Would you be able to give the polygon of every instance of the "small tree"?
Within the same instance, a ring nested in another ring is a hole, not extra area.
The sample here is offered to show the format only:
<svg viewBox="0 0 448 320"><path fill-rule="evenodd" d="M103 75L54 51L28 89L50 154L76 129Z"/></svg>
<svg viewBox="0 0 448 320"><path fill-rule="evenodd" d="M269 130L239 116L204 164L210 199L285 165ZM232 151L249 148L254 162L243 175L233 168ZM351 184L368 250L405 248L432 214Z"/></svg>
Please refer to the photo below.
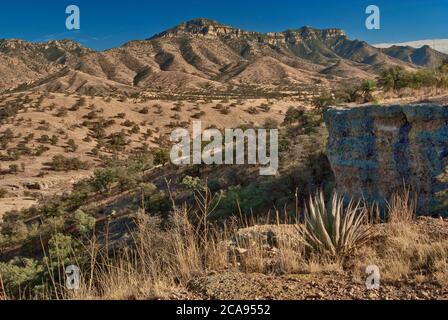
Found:
<svg viewBox="0 0 448 320"><path fill-rule="evenodd" d="M370 102L374 100L373 93L376 89L376 82L373 80L365 80L361 85L361 90L364 102L365 103Z"/></svg>
<svg viewBox="0 0 448 320"><path fill-rule="evenodd" d="M101 169L95 170L94 174L94 178L92 182L92 186L94 187L95 191L102 193L107 192L105 193L110 193L111 188L114 183L117 182L117 177L114 171L115 170L109 169L111 168L107 168L105 169Z"/></svg>
<svg viewBox="0 0 448 320"><path fill-rule="evenodd" d="M158 149L154 154L154 164L157 165L165 165L169 160L169 153L167 150L163 149Z"/></svg>
<svg viewBox="0 0 448 320"><path fill-rule="evenodd" d="M78 146L73 139L69 139L67 143L67 151L72 152L76 152L78 148Z"/></svg>
<svg viewBox="0 0 448 320"><path fill-rule="evenodd" d="M325 91L320 94L320 95L316 97L312 100L312 104L319 112L323 114L323 111L330 106L335 104L336 103L334 95L330 92Z"/></svg>
<svg viewBox="0 0 448 320"><path fill-rule="evenodd" d="M96 219L92 216L87 214L81 210L77 210L74 214L73 218L73 222L81 234L82 235L86 235L90 233L94 228L96 223Z"/></svg>

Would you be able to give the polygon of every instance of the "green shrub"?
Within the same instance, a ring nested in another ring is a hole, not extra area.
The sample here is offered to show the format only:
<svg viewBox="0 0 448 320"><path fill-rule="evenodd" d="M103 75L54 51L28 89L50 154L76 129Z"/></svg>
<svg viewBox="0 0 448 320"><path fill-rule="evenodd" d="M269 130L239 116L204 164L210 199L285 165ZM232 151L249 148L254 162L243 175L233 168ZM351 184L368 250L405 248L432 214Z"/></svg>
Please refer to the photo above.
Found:
<svg viewBox="0 0 448 320"><path fill-rule="evenodd" d="M81 161L80 159L76 158L67 158L61 155L56 155L49 164L52 170L57 171L64 171L81 170L85 170L89 169L89 166L88 162Z"/></svg>
<svg viewBox="0 0 448 320"><path fill-rule="evenodd" d="M325 110L328 107L336 104L336 101L333 93L325 91L318 96L312 99L312 105L321 112Z"/></svg>
<svg viewBox="0 0 448 320"><path fill-rule="evenodd" d="M71 236L58 233L51 237L48 243L48 256L50 263L54 266L66 266L71 264L75 262L74 259L77 247L77 243Z"/></svg>
<svg viewBox="0 0 448 320"><path fill-rule="evenodd" d="M26 287L33 284L37 284L39 279L39 275L44 271L43 267L37 261L30 259L24 258L18 263L0 263L0 273L2 277L5 289L9 295L13 296L13 297L17 295L21 292L26 291Z"/></svg>
<svg viewBox="0 0 448 320"><path fill-rule="evenodd" d="M3 218L3 222L1 226L1 234L5 236L8 239L14 242L18 241L22 241L26 239L29 235L29 231L25 223L21 220L17 216L15 212L7 213Z"/></svg>
<svg viewBox="0 0 448 320"><path fill-rule="evenodd" d="M8 195L8 191L2 188L0 188L0 199L4 198Z"/></svg>
<svg viewBox="0 0 448 320"><path fill-rule="evenodd" d="M117 182L118 178L116 174L116 171L110 168L105 168L107 169L99 169L95 170L93 179L91 182L91 184L96 192L104 193L105 192L109 193L113 184Z"/></svg>
<svg viewBox="0 0 448 320"><path fill-rule="evenodd" d="M86 235L92 232L94 229L96 223L96 219L92 216L87 214L81 210L77 210L74 214L72 223L74 224L81 234L82 235Z"/></svg>
<svg viewBox="0 0 448 320"><path fill-rule="evenodd" d="M18 165L14 164L10 164L12 165L9 165L9 173L14 174L18 173L19 172L19 168Z"/></svg>
<svg viewBox="0 0 448 320"><path fill-rule="evenodd" d="M78 148L78 146L74 140L73 139L69 139L67 143L67 148L65 149L69 152L76 152Z"/></svg>
<svg viewBox="0 0 448 320"><path fill-rule="evenodd" d="M149 112L149 107L145 106L147 107L144 107L141 109L139 111L140 114L148 114Z"/></svg>
<svg viewBox="0 0 448 320"><path fill-rule="evenodd" d="M156 166L159 165L164 165L169 162L170 157L169 152L168 150L164 149L159 149L154 152L154 163Z"/></svg>

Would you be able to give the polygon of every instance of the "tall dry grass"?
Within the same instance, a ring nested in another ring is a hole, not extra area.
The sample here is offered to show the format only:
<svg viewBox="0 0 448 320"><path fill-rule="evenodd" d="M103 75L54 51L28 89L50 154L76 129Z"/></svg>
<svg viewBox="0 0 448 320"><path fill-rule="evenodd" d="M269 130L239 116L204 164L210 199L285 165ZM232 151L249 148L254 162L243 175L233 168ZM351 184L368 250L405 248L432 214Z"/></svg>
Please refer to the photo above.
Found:
<svg viewBox="0 0 448 320"><path fill-rule="evenodd" d="M412 193L410 189L405 187L402 192L395 192L387 204L388 214L388 223L410 223L416 219L417 213L417 199L416 195Z"/></svg>
<svg viewBox="0 0 448 320"><path fill-rule="evenodd" d="M319 259L315 252L311 255L307 254L305 240L302 232L297 232L297 228L304 230L304 226L286 225L277 210L275 219L278 223L271 225L260 225L255 218L250 219L230 220L228 224L219 225L208 222L208 217L215 206L213 198L206 193L200 198L201 204L197 210L190 210L186 207L174 207L168 226L161 229L161 220L144 214L138 214L136 221L137 228L133 238L133 247L110 256L99 250L91 250L91 269L82 277L83 283L81 290L77 291L77 298L87 299L91 298L112 299L146 298L163 299L173 298L173 294L185 292L191 280L218 271L238 271L248 273L290 274L313 272L319 270L341 270L341 264L325 255L325 259ZM347 247L342 251L334 252L346 256L353 249L365 244L367 233L361 232L363 223L366 219L364 211L355 206L344 207L339 197L333 203L341 220L341 236L346 240ZM338 249L343 247L338 243Z"/></svg>
<svg viewBox="0 0 448 320"><path fill-rule="evenodd" d="M395 193L389 201L387 211L387 222L378 226L378 235L367 248L354 259L355 271L358 275L363 275L365 265L374 264L380 268L382 279L390 282L405 281L411 281L436 283L442 286L448 286L448 268L446 268L448 260L448 238L443 236L444 222L436 219L426 222L417 220L417 197L406 187L403 191ZM442 230L442 236L436 236L440 229ZM426 223L431 223L430 227Z"/></svg>
<svg viewBox="0 0 448 320"><path fill-rule="evenodd" d="M441 238L436 241L427 234L423 233L415 221L415 204L410 193L394 196L389 205L389 223L373 224L373 214L368 207L353 203L344 206L340 197L334 196L330 204L325 203L322 195L311 201L309 210L314 211L314 218L308 215L304 224L287 224L277 211L275 224L261 224L255 218L231 220L226 224L213 224L207 218L214 207L211 195L202 197L202 206L195 210L184 207L174 207L169 221L164 223L160 218L138 213L135 218L136 226L132 236L132 245L113 250L101 244L94 238L84 246L81 288L76 291L67 291L62 280L65 266L60 258L49 257L48 268L51 280L40 295L26 298L53 299L167 299L190 298L189 285L191 280L203 277L210 273L233 271L247 273L296 274L320 272L350 272L364 276L365 266L374 264L380 267L383 281L399 281L413 279L421 281L435 281L441 285L448 285L448 239ZM314 248L320 241L324 249L318 247ZM331 241L324 245L323 238ZM376 229L375 233L370 233L372 228ZM54 268L54 259L58 267Z"/></svg>

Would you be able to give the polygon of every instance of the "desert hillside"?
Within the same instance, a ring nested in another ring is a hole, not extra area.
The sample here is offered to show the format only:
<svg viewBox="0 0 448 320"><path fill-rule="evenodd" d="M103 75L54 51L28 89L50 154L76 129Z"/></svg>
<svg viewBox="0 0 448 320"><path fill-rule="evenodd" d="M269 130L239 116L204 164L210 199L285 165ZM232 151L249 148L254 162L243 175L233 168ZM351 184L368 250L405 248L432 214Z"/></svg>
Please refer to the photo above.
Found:
<svg viewBox="0 0 448 320"><path fill-rule="evenodd" d="M428 48L401 47L377 48L361 40L352 40L340 29L295 28L281 32L260 33L231 27L208 19L194 19L143 40L131 40L122 46L104 51L94 51L70 40L36 43L10 39L0 40L0 299L432 299L448 299L448 228L447 224L448 120L448 55ZM171 133L178 128L192 129L193 121L200 121L204 129L278 130L279 169L274 176L260 176L260 165L196 164L177 166L170 161ZM71 292L64 285L65 266L77 264L82 271L81 287ZM380 289L366 289L366 267L378 267L382 276Z"/></svg>
<svg viewBox="0 0 448 320"><path fill-rule="evenodd" d="M393 66L401 66L408 69L433 66L447 59L447 55L425 47L418 49L407 47L394 47L386 49L379 49L359 40L350 40L341 29L320 30L308 27L276 33L260 33L247 31L223 25L217 22L205 19L194 19L142 41L131 41L120 47L101 52L94 52L72 41L51 41L47 43L31 43L20 40L0 40L0 89L26 89L87 94L98 94L116 92L131 94L136 91L148 90L157 91L191 91L212 90L225 91L248 86L271 89L280 86L295 88L309 84L329 84L344 80L354 81L373 77L382 69Z"/></svg>

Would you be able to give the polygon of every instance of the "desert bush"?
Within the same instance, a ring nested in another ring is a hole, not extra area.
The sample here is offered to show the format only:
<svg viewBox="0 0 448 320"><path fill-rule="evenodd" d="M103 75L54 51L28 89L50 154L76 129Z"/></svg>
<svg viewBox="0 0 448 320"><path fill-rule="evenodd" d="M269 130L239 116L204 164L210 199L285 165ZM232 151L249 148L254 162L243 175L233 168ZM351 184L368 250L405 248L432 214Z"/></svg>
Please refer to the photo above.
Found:
<svg viewBox="0 0 448 320"><path fill-rule="evenodd" d="M136 134L140 133L140 126L136 124L129 130L130 135L131 134Z"/></svg>
<svg viewBox="0 0 448 320"><path fill-rule="evenodd" d="M59 141L59 137L55 135L51 135L53 136L50 138L50 144L54 146L57 145L58 141Z"/></svg>
<svg viewBox="0 0 448 320"><path fill-rule="evenodd" d="M226 106L227 107L222 108L220 111L221 114L226 115L230 114L231 113L231 109L230 108Z"/></svg>
<svg viewBox="0 0 448 320"><path fill-rule="evenodd" d="M5 237L12 242L17 241L23 241L29 235L29 231L25 223L21 219L20 213L12 211L5 214L3 218L3 222L1 226L1 234Z"/></svg>
<svg viewBox="0 0 448 320"><path fill-rule="evenodd" d="M136 123L132 121L128 120L126 120L120 125L126 127L131 127L135 125L136 125Z"/></svg>
<svg viewBox="0 0 448 320"><path fill-rule="evenodd" d="M6 129L0 136L0 145L1 149L6 149L9 143L13 141L14 135L11 129Z"/></svg>
<svg viewBox="0 0 448 320"><path fill-rule="evenodd" d="M57 112L55 115L57 117L66 117L68 113L68 111L65 107L61 107Z"/></svg>
<svg viewBox="0 0 448 320"><path fill-rule="evenodd" d="M39 276L44 270L42 266L36 260L24 258L19 262L4 263L0 262L0 274L2 278L5 290L7 295L12 296L18 296L22 295L26 293L32 295L33 293L29 291L28 287L38 284Z"/></svg>
<svg viewBox="0 0 448 320"><path fill-rule="evenodd" d="M373 93L377 88L376 83L374 80L366 80L361 84L360 89L362 97L363 95L364 102L363 100L364 103L371 102L374 100Z"/></svg>
<svg viewBox="0 0 448 320"><path fill-rule="evenodd" d="M98 118L98 111L94 110L92 110L83 117L84 118L89 120L93 120Z"/></svg>
<svg viewBox="0 0 448 320"><path fill-rule="evenodd" d="M249 107L246 111L248 113L252 115L258 114L259 112L257 108L253 107Z"/></svg>
<svg viewBox="0 0 448 320"><path fill-rule="evenodd" d="M41 137L36 140L39 142L45 144L50 142L50 139L48 135L44 134L45 135L41 135Z"/></svg>
<svg viewBox="0 0 448 320"><path fill-rule="evenodd" d="M129 143L126 133L122 131L114 133L113 133L107 137L107 148L111 151L123 151Z"/></svg>
<svg viewBox="0 0 448 320"><path fill-rule="evenodd" d="M443 64L438 70L422 69L414 72L408 71L401 67L393 67L383 71L380 76L378 82L381 87L386 91L397 90L405 88L411 88L416 89L424 87L440 86L444 86L447 74Z"/></svg>
<svg viewBox="0 0 448 320"><path fill-rule="evenodd" d="M75 262L74 256L75 256L78 244L76 240L71 237L70 235L66 235L61 233L57 233L51 237L48 243L48 252L50 263L56 264L58 265L67 266Z"/></svg>
<svg viewBox="0 0 448 320"><path fill-rule="evenodd" d="M28 143L34 139L34 133L29 133L28 135L24 137L24 142L27 143Z"/></svg>
<svg viewBox="0 0 448 320"><path fill-rule="evenodd" d="M200 111L200 112L193 114L191 117L195 119L199 119L203 117L203 115L204 117L206 113L204 111Z"/></svg>
<svg viewBox="0 0 448 320"><path fill-rule="evenodd" d="M182 110L180 105L175 105L171 110L175 112L180 112Z"/></svg>
<svg viewBox="0 0 448 320"><path fill-rule="evenodd" d="M35 149L33 154L36 156L40 156L44 154L45 152L49 151L49 148L48 147L43 145L40 145L35 148L37 149Z"/></svg>
<svg viewBox="0 0 448 320"><path fill-rule="evenodd" d="M9 173L14 174L18 173L19 171L19 166L15 164L11 164L10 166L9 164Z"/></svg>
<svg viewBox="0 0 448 320"><path fill-rule="evenodd" d="M226 217L240 214L246 216L251 215L254 211L258 212L263 208L269 207L272 203L273 198L272 194L269 190L269 184L256 183L252 183L247 186L232 186L226 190L223 194L218 207L215 218L222 216Z"/></svg>
<svg viewBox="0 0 448 320"><path fill-rule="evenodd" d="M2 188L0 188L0 199L4 198L8 195L8 191Z"/></svg>
<svg viewBox="0 0 448 320"><path fill-rule="evenodd" d="M91 182L91 184L96 192L107 193L109 193L113 185L113 184L117 182L118 178L115 171L114 170L110 168L105 168L107 169L99 169L95 170L93 179Z"/></svg>
<svg viewBox="0 0 448 320"><path fill-rule="evenodd" d="M145 114L145 115L149 113L149 107L145 106L147 107L144 107L141 109L139 111L140 114Z"/></svg>
<svg viewBox="0 0 448 320"><path fill-rule="evenodd" d="M319 96L313 98L312 100L312 104L315 108L321 112L322 112L327 108L332 105L335 105L336 103L335 97L333 93L327 91L323 91Z"/></svg>
<svg viewBox="0 0 448 320"><path fill-rule="evenodd" d="M278 121L272 118L268 118L264 121L263 128L266 129L278 129L279 125Z"/></svg>
<svg viewBox="0 0 448 320"><path fill-rule="evenodd" d="M56 155L49 164L50 168L55 171L67 171L86 170L90 167L88 163L88 162L81 161L80 159L76 158L67 158L61 155Z"/></svg>
<svg viewBox="0 0 448 320"><path fill-rule="evenodd" d="M75 111L79 110L79 108L86 105L86 99L83 97L79 99L69 110L71 111Z"/></svg>
<svg viewBox="0 0 448 320"><path fill-rule="evenodd" d="M74 140L73 139L69 139L67 142L67 144L66 151L68 152L72 152L72 153L77 151L78 150L78 146Z"/></svg>
<svg viewBox="0 0 448 320"><path fill-rule="evenodd" d="M77 210L74 214L71 223L76 226L81 235L85 235L90 234L93 230L95 226L96 222L96 219L92 216L88 214L81 210Z"/></svg>
<svg viewBox="0 0 448 320"><path fill-rule="evenodd" d="M154 151L154 164L157 165L164 165L168 163L170 158L169 151L165 149L158 149Z"/></svg>

